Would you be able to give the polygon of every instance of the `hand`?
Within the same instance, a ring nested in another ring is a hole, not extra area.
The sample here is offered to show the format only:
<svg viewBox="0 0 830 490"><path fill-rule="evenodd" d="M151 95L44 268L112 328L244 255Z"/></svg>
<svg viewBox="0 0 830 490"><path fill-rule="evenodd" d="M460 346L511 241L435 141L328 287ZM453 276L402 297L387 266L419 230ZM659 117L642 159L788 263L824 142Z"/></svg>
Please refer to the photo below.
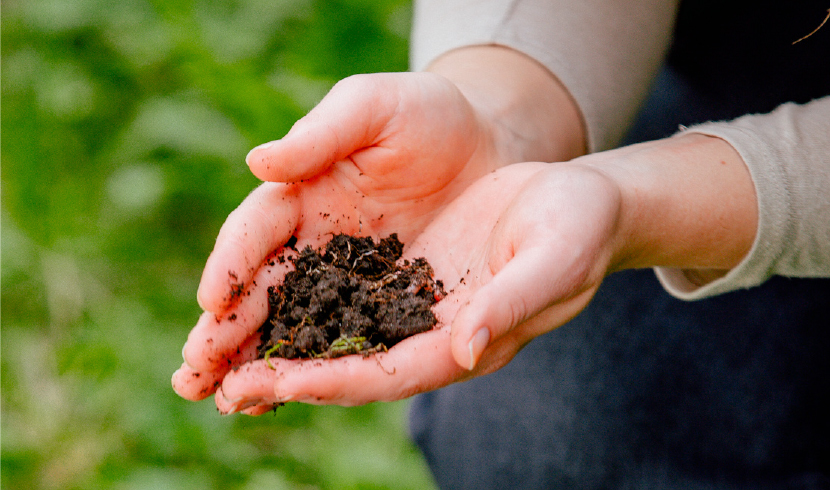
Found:
<svg viewBox="0 0 830 490"><path fill-rule="evenodd" d="M344 80L281 140L253 149L247 159L252 171L261 178L282 183L262 185L227 219L206 265L197 297L205 310L183 349L184 365L174 375L173 386L182 397L200 400L214 391L227 371L250 358L255 341L252 337L267 315L266 287L277 282L286 270L269 260L293 234L300 240L299 245L319 243L325 235L336 232L385 235L395 231L405 243L418 234L435 215L475 179L496 168L529 157L568 159L582 152L585 144L578 112L562 86L541 65L511 50L497 47L476 47L454 51L435 63L434 73L361 75Z"/></svg>
<svg viewBox="0 0 830 490"><path fill-rule="evenodd" d="M740 156L724 140L693 134L584 157L567 164L516 164L484 177L443 210L406 253L411 257L426 256L451 293L434 308L441 327L407 339L386 352L366 359L354 356L324 362L277 360L273 371L262 361L250 362L226 377L215 401L223 412L260 413L276 403L293 400L311 403L361 404L377 400L394 400L494 371L507 363L529 340L566 322L586 306L604 277L613 271L635 267L670 266L699 270L722 271L735 266L747 254L755 236L757 205L751 180Z"/></svg>
<svg viewBox="0 0 830 490"><path fill-rule="evenodd" d="M587 304L612 263L620 205L620 193L613 181L595 168L574 164L516 164L483 177L444 210L406 252L409 257L424 256L432 263L437 277L444 280L450 294L434 307L441 327L405 340L386 352L367 357L352 356L321 362L271 359L273 370L262 360L249 362L226 376L215 401L222 412L262 413L276 403L290 401L352 405L381 400L395 400L502 368L529 340L569 320Z"/></svg>
<svg viewBox="0 0 830 490"><path fill-rule="evenodd" d="M470 182L504 164L494 152L492 131L455 86L443 77L428 73L354 75L338 83L317 107L296 123L284 138L252 149L246 160L253 173L264 181L302 184L291 190L278 186L266 186L231 215L221 231L215 248L206 265L198 295L200 303L207 311L220 313L233 303L225 275L228 269L236 271L240 282L247 283L264 258L296 231L307 239L339 229L345 232L381 233L387 230L397 231L405 243L417 234L440 208L460 193ZM251 221L259 218L266 226L256 229L258 236L250 236ZM294 207L289 209L283 201L291 201Z"/></svg>
<svg viewBox="0 0 830 490"><path fill-rule="evenodd" d="M267 315L266 286L277 283L286 267L268 259L293 235L299 239L299 246L320 244L331 233L387 235L395 231L405 243L415 237L436 213L476 178L504 164L494 152L491 132L458 89L443 77L429 73L356 76L339 83L315 110L299 121L284 139L252 150L247 159L253 172L262 178L284 183L264 183L233 212L221 229L214 249L206 265L197 295L204 311L182 352L187 363L173 377L174 388L185 398L196 399L209 395L228 370L252 354L239 345L252 345L253 337Z"/></svg>

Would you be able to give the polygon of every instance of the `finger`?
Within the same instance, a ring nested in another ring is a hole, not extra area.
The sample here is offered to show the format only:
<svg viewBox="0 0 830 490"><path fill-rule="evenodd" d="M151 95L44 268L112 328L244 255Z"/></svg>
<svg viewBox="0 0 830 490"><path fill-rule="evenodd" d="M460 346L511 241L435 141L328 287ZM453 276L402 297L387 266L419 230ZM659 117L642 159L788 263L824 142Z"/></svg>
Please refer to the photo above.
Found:
<svg viewBox="0 0 830 490"><path fill-rule="evenodd" d="M198 372L185 362L173 375L171 381L174 391L180 396L188 400L195 401L201 400L211 395L219 388L222 380L228 371L256 357L259 338L255 336L248 339L240 348L238 353L231 357L231 364L212 371Z"/></svg>
<svg viewBox="0 0 830 490"><path fill-rule="evenodd" d="M275 182L298 182L318 175L335 162L345 159L354 152L374 144L388 121L394 113L395 99L392 95L395 91L386 84L392 75L386 74L358 75L341 80L314 109L296 123L284 138L254 148L246 157L246 161L254 175L263 180Z"/></svg>
<svg viewBox="0 0 830 490"><path fill-rule="evenodd" d="M208 397L216 391L221 384L221 381L227 371L208 372L202 373L194 370L185 363L172 375L171 383L174 390L179 396L187 400L194 401L198 401Z"/></svg>
<svg viewBox="0 0 830 490"><path fill-rule="evenodd" d="M220 230L214 249L206 263L197 293L198 302L204 310L216 313L224 312L244 294L252 278L265 259L286 243L296 229L299 211L298 198L294 190L283 184L263 184L251 193L236 210L231 213Z"/></svg>
<svg viewBox="0 0 830 490"><path fill-rule="evenodd" d="M223 382L222 390L226 399L216 401L222 405L219 410L230 408L229 400L242 405L293 401L315 404L336 404L346 406L360 405L376 401L391 401L405 398L414 394L444 386L468 374L456 365L449 350L448 332L444 329L419 334L403 341L388 352L367 356L352 355L336 359L295 361L276 359L269 360L276 369L272 369L263 361L256 361L250 364L250 368L229 373Z"/></svg>
<svg viewBox="0 0 830 490"><path fill-rule="evenodd" d="M475 372L464 371L456 364L449 349L447 332L445 328L416 335L402 342L386 353L365 357L353 355L337 359L299 360L272 359L255 361L229 373L216 393L217 408L224 414L242 412L251 415L262 414L283 403L292 401L313 404L336 404L346 406L360 405L376 401L394 401L471 377L490 373L504 366L523 345L506 336L494 342ZM446 312L454 310L451 305Z"/></svg>
<svg viewBox="0 0 830 490"><path fill-rule="evenodd" d="M262 404L260 405L256 405L252 407L241 410L241 413L251 416L258 416L276 410L280 404Z"/></svg>
<svg viewBox="0 0 830 490"><path fill-rule="evenodd" d="M249 287L242 293L244 297L234 307L220 315L209 312L203 313L190 333L183 349L183 356L187 364L193 369L200 372L214 371L231 365L239 346L258 331L269 315L268 287L279 283L291 267L290 262L275 260L267 263L257 272Z"/></svg>
<svg viewBox="0 0 830 490"><path fill-rule="evenodd" d="M226 385L223 380L223 386L216 391L215 402L218 410L224 414L234 413L258 406L275 404L282 401L276 399L274 385L278 372L271 368L265 359L248 363L229 373L225 380L232 380ZM273 364L273 360L268 360Z"/></svg>
<svg viewBox="0 0 830 490"><path fill-rule="evenodd" d="M577 293L573 286L577 281L563 279L571 276L557 267L557 263L549 258L556 251L540 246L524 248L508 261L490 280L473 293L468 303L461 307L452 324L452 354L459 366L472 370L476 365L487 347L521 323L543 311L554 301ZM561 310L557 315L572 314L568 311Z"/></svg>

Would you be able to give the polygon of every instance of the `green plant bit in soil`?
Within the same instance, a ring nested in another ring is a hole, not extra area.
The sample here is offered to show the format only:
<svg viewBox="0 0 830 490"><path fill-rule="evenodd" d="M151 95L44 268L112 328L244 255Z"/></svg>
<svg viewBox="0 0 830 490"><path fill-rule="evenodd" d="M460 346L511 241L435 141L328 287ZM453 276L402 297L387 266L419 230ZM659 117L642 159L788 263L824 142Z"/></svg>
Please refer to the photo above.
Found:
<svg viewBox="0 0 830 490"><path fill-rule="evenodd" d="M261 342L258 352L260 358L334 358L352 354L368 355L386 350L407 337L432 329L437 321L430 307L445 296L442 282L434 280L432 267L422 258L398 263L404 247L395 234L383 239L376 245L371 237L356 237L338 234L319 251L308 246L291 260L296 269L286 274L283 283L268 288L269 317L260 328Z"/></svg>

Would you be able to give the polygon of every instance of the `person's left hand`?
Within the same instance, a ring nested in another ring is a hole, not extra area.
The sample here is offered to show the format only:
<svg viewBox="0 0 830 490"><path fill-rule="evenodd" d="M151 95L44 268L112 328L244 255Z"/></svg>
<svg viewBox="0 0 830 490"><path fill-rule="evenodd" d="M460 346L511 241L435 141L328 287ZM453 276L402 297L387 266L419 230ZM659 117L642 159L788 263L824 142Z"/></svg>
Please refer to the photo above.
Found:
<svg viewBox="0 0 830 490"><path fill-rule="evenodd" d="M507 163L495 148L497 132L449 79L433 73L392 73L354 76L339 82L317 107L299 121L283 139L252 149L246 160L256 176L269 180L253 192L226 220L204 269L197 296L204 311L183 347L184 366L173 375L173 388L184 398L195 400L211 395L226 372L245 360L268 313L267 286L278 282L287 269L271 260L292 236L299 240L298 246L317 245L333 233L374 235L396 233L405 244L411 241L442 208L480 176Z"/></svg>
<svg viewBox="0 0 830 490"><path fill-rule="evenodd" d="M282 402L295 401L318 404L354 405L383 400L396 400L496 370L506 364L529 340L569 320L587 304L611 265L621 196L613 181L592 167L570 164L527 163L509 166L480 179L444 210L404 253L409 258L425 256L450 292L434 309L440 325L431 331L410 337L388 351L367 357L353 355L327 361L270 359L273 369L263 360L254 360L227 374L215 396L219 411L259 414Z"/></svg>

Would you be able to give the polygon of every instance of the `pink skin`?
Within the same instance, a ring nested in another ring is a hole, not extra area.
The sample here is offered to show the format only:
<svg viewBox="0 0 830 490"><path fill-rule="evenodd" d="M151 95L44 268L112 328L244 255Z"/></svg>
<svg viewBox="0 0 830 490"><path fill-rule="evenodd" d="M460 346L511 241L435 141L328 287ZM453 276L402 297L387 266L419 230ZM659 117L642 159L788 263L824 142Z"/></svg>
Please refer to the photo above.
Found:
<svg viewBox="0 0 830 490"><path fill-rule="evenodd" d="M230 216L220 232L216 246L206 266L197 296L205 311L220 312L227 311L233 302L228 292L228 269L238 274L239 280L247 285L264 257L283 244L293 234L311 241L334 231L376 233L398 230L404 242L413 239L436 212L478 177L504 164L495 154L489 130L455 86L442 77L427 73L412 74L381 74L351 77L339 82L318 106L298 122L283 139L258 147L250 152L246 160L254 174L266 181L291 183L303 181L303 186L263 185Z"/></svg>
<svg viewBox="0 0 830 490"><path fill-rule="evenodd" d="M506 364L527 341L572 317L586 305L607 270L611 254L606 245L615 227L617 206L613 184L599 172L573 165L517 164L485 176L443 211L406 251L407 257L426 256L451 292L434 308L441 325L435 330L405 340L387 352L368 357L350 356L333 360L289 361L272 359L273 370L262 360L247 363L235 371L228 372L216 397L217 407L224 413L236 412L257 413L280 402L295 401L316 404L358 405L374 401L396 400L496 370ZM594 245L575 249L568 237L578 235ZM473 341L479 331L486 332L484 342ZM605 202L587 196L609 195Z"/></svg>
<svg viewBox="0 0 830 490"><path fill-rule="evenodd" d="M227 372L249 360L236 353L237 345L244 345L266 317L265 285L277 283L285 270L271 266L269 258L294 234L300 245L320 243L336 232L381 236L396 232L405 243L411 242L442 209L478 178L507 164L525 160L565 160L578 155L586 148L581 121L570 96L552 75L532 59L505 47L478 46L456 50L438 59L427 73L372 74L351 77L338 83L327 96L282 139L254 148L246 159L253 173L267 182L248 197L226 221L206 265L198 293L199 303L206 312L192 331L183 350L185 365L173 375L173 388L187 399L203 399Z"/></svg>
<svg viewBox="0 0 830 490"><path fill-rule="evenodd" d="M214 390L200 384L199 379L214 382L246 359L235 357L236 348L257 331L267 315L267 286L278 282L287 269L284 264L274 263L273 256L292 235L298 237L298 246L323 244L334 232L380 236L396 231L403 242L410 242L440 210L476 178L504 164L494 152L491 134L458 89L443 77L427 73L413 74L382 74L352 77L339 83L319 105L296 124L284 139L253 149L246 159L253 172L261 178L295 183L263 183L228 218L207 261L198 292L198 301L205 311L190 334L183 350L186 368L174 374L173 387L187 399L200 399Z"/></svg>
<svg viewBox="0 0 830 490"><path fill-rule="evenodd" d="M246 338L220 348L202 345L199 353L211 368L195 377L190 366L174 375L174 386L186 398L197 399L212 391L210 386L225 375L215 400L224 413L239 411L255 414L284 401L326 404L355 405L380 400L395 400L493 371L505 365L529 340L568 321L587 305L605 275L619 269L660 265L721 274L739 263L751 247L756 232L757 208L753 186L741 158L725 141L700 135L688 135L584 157L570 163L547 164L535 163L515 164L485 175L443 209L404 252L407 257L425 256L451 292L435 308L440 328L411 338L384 353L364 358L357 356L325 361L271 361L277 369L270 369L263 361L244 362L250 358L247 348L238 353L234 345L246 345ZM262 300L254 293L242 295L237 308L246 320L264 314ZM256 330L257 323L227 329L223 342ZM277 280L280 274L269 267L263 270ZM250 245L253 250L268 250L262 243ZM268 237L260 228L250 236Z"/></svg>
<svg viewBox="0 0 830 490"><path fill-rule="evenodd" d="M186 399L200 400L215 392L220 411L258 414L285 400L353 405L379 400L394 400L496 370L505 364L531 339L569 320L586 306L605 274L622 268L664 266L681 268L698 277L717 278L744 258L755 236L757 205L751 180L740 156L724 141L699 135L685 136L584 157L567 164L524 163L494 170L532 155L553 161L573 158L585 145L574 107L549 74L525 58L502 49L459 50L435 64L461 78L457 85L432 73L364 75L345 79L282 139L251 150L246 161L257 176L271 181L260 186L227 219L205 268L197 296L205 312L192 331L183 350L185 365L173 375L173 388ZM271 361L277 369L269 369L264 361L253 361L257 330L267 316L266 286L280 282L288 267L272 260L292 235L298 237L298 247L322 244L333 233L385 236L395 231L406 244L405 257L426 257L451 292L435 309L440 328L404 341L386 353L321 361Z"/></svg>

